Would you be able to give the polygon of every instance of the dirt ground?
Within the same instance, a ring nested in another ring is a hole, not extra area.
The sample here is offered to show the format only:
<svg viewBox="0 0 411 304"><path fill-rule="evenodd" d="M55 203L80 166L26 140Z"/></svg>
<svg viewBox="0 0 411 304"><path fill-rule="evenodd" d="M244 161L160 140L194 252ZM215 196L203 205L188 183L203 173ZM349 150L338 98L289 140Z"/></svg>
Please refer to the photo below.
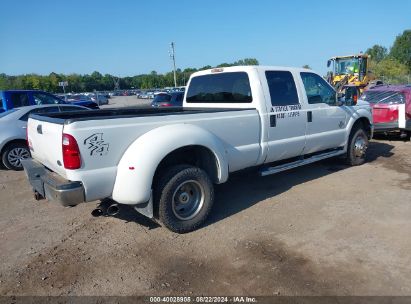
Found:
<svg viewBox="0 0 411 304"><path fill-rule="evenodd" d="M359 167L346 167L337 160L325 161L272 176L261 177L254 171L243 172L232 176L229 182L216 188L216 200L212 215L204 227L194 232L183 235L174 234L130 210L125 210L117 217L92 218L90 213L97 203L82 204L73 208L65 208L46 201L35 202L24 172L0 171L0 229L0 295L329 295L411 295L411 143L398 140L379 139L371 142L367 163Z"/></svg>

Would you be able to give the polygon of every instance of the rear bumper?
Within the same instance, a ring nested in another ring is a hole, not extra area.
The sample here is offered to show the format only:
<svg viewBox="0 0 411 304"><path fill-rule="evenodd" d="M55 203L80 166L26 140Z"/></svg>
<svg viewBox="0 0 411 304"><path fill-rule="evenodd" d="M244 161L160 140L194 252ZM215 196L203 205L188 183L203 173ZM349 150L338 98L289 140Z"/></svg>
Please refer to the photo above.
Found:
<svg viewBox="0 0 411 304"><path fill-rule="evenodd" d="M50 171L40 163L32 159L27 159L22 161L23 166L30 183L35 191L42 195L45 198L51 201L56 202L64 206L73 206L81 203L85 201L84 188L81 182L75 181L69 181L64 179L55 173Z"/></svg>
<svg viewBox="0 0 411 304"><path fill-rule="evenodd" d="M410 119L406 121L406 123L405 128L400 128L399 125L398 120L397 122L387 123L374 123L374 132L377 133L386 132L399 131L404 130L411 131L411 121Z"/></svg>

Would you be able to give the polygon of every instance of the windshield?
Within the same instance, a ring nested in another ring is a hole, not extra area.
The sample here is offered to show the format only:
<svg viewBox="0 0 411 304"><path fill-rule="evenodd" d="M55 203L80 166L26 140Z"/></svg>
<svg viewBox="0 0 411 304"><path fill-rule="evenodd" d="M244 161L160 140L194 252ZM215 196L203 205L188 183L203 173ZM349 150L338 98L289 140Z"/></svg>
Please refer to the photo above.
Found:
<svg viewBox="0 0 411 304"><path fill-rule="evenodd" d="M346 74L350 74L359 73L359 59L357 58L346 58L342 59L336 59L335 64L335 74L337 75Z"/></svg>
<svg viewBox="0 0 411 304"><path fill-rule="evenodd" d="M169 102L171 99L171 95L165 94L158 94L154 99L153 101L154 103L159 102Z"/></svg>
<svg viewBox="0 0 411 304"><path fill-rule="evenodd" d="M362 100L375 104L379 103L386 104L404 104L405 102L405 97L403 93L395 91L367 91L363 93L363 95L359 98Z"/></svg>

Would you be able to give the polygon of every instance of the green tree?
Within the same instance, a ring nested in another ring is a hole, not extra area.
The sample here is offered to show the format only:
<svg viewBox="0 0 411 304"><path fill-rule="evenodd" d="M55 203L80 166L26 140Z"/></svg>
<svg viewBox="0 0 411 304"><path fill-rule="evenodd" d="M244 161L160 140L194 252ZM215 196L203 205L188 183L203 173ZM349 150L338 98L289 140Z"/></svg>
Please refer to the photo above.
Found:
<svg viewBox="0 0 411 304"><path fill-rule="evenodd" d="M397 36L392 47L390 52L390 56L394 58L400 62L400 63L404 64L408 67L408 71L411 72L411 30L405 30L402 34Z"/></svg>
<svg viewBox="0 0 411 304"><path fill-rule="evenodd" d="M241 59L233 63L235 64L232 65L237 66L237 65L246 66L255 65L259 65L259 63L257 59L253 58L244 58L246 59Z"/></svg>
<svg viewBox="0 0 411 304"><path fill-rule="evenodd" d="M405 81L405 77L408 73L408 68L407 66L392 58L389 57L374 65L371 65L373 73L376 75L377 79L380 79L388 83L402 83Z"/></svg>
<svg viewBox="0 0 411 304"><path fill-rule="evenodd" d="M371 47L372 48L367 49L366 54L367 54L371 56L371 60L373 60L378 63L379 62L380 62L386 58L388 54L387 48L377 44Z"/></svg>

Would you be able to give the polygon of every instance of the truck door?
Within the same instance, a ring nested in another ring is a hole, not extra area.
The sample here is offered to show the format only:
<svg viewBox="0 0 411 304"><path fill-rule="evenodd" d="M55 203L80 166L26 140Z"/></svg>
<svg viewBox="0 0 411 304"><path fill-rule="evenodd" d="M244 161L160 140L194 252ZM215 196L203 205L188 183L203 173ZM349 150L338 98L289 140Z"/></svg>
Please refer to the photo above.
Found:
<svg viewBox="0 0 411 304"><path fill-rule="evenodd" d="M337 100L336 93L332 87L321 77L315 73L305 72L300 73L302 79L307 107L307 112L306 116L307 122L306 142L304 154L307 154L329 149L343 146L345 142L347 117L346 107L337 106Z"/></svg>
<svg viewBox="0 0 411 304"><path fill-rule="evenodd" d="M305 113L302 109L293 74L289 71L273 71L267 70L261 72L260 78L267 80L262 82L267 102L267 123L269 124L267 137L268 151L265 163L268 163L298 156L302 153L305 143L306 121Z"/></svg>

